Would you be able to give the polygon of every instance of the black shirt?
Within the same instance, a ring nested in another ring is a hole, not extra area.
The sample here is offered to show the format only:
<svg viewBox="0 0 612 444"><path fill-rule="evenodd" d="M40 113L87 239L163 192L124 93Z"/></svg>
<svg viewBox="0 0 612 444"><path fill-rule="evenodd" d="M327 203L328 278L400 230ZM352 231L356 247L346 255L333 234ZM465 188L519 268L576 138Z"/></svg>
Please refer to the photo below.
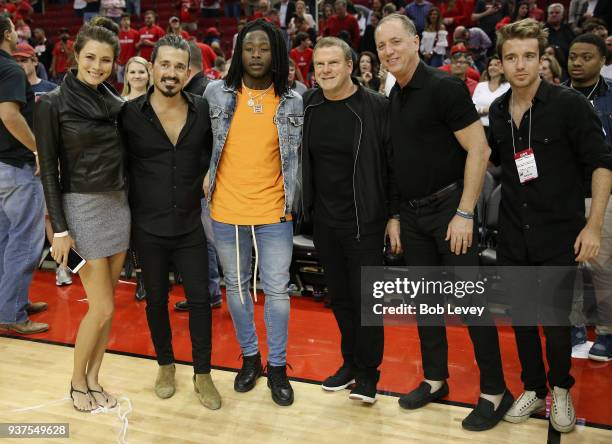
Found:
<svg viewBox="0 0 612 444"><path fill-rule="evenodd" d="M584 174L585 168L612 168L612 157L605 144L601 123L591 104L578 92L562 86L557 86L541 80L531 108L531 143L537 167L538 177L524 184L520 183L514 156L509 109L511 90L493 102L490 108L490 126L489 141L492 151L491 162L502 167L501 183L502 191L499 221L499 253L513 259L540 262L571 251L577 236L585 224L585 208L584 203L585 187ZM524 115L519 128L514 127L516 153L529 148L529 110Z"/></svg>
<svg viewBox="0 0 612 444"><path fill-rule="evenodd" d="M120 115L120 127L128 158L127 164L129 185L128 192L133 222L138 228L157 236L177 236L191 232L201 225L201 210L202 182L209 165L212 148L212 136L208 103L204 98L195 96L184 92L180 93L188 102L188 113L186 123L179 136L176 147L172 145L149 101L153 86L147 94L127 103Z"/></svg>
<svg viewBox="0 0 612 444"><path fill-rule="evenodd" d="M463 178L467 154L456 139L454 132L461 130L479 120L478 116L466 85L463 81L444 72L420 62L410 82L403 89L396 83L391 92L391 125L394 165L394 180L403 201L425 197Z"/></svg>
<svg viewBox="0 0 612 444"><path fill-rule="evenodd" d="M501 5L501 7L498 11L490 15L483 17L477 21L477 24L495 43L496 39L496 24L504 17L511 14L506 2L502 2L498 0L479 0L476 5L473 12L476 13L481 13L486 11L486 5L497 3Z"/></svg>
<svg viewBox="0 0 612 444"><path fill-rule="evenodd" d="M353 188L354 150L355 132L357 128L357 117L347 105L355 101L355 93L348 98L338 101L325 100L312 115L310 130L310 156L312 163L315 195L314 214L315 220L330 226L340 228L354 228L356 219L354 193Z"/></svg>
<svg viewBox="0 0 612 444"><path fill-rule="evenodd" d="M575 35L569 25L565 24L561 24L560 28L556 30L547 24L545 27L548 29L549 35L548 40L548 44L558 46L562 51L566 58L569 52L569 48L571 43L574 39ZM562 67L565 69L567 67Z"/></svg>
<svg viewBox="0 0 612 444"><path fill-rule="evenodd" d="M7 52L0 50L0 102L16 102L20 107L20 111L31 129L33 124L34 94L30 86L24 71ZM20 168L27 164L34 164L35 161L33 153L13 136L4 125L0 119L0 162Z"/></svg>

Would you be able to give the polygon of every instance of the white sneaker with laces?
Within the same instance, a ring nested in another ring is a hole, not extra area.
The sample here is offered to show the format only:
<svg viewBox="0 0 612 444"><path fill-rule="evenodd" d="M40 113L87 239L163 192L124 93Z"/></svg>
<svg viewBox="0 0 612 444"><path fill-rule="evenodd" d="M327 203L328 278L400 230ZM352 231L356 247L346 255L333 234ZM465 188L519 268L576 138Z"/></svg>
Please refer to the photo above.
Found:
<svg viewBox="0 0 612 444"><path fill-rule="evenodd" d="M574 428L576 421L576 417L574 408L569 390L554 386L553 389L553 398L550 415L550 420L554 429L562 433L570 432Z"/></svg>
<svg viewBox="0 0 612 444"><path fill-rule="evenodd" d="M532 414L544 411L546 407L545 399L538 398L535 391L525 391L520 396L513 404L506 414L503 419L508 422L515 423L520 423L526 421Z"/></svg>
<svg viewBox="0 0 612 444"><path fill-rule="evenodd" d="M62 265L59 265L56 270L56 285L59 286L68 285L72 284L71 273L67 268Z"/></svg>

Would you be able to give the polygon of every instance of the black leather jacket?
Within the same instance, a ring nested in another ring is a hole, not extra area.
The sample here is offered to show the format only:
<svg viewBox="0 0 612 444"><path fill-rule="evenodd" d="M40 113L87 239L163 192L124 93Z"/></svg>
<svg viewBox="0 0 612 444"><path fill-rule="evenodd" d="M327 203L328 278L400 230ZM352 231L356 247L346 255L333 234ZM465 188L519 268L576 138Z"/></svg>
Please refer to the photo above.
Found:
<svg viewBox="0 0 612 444"><path fill-rule="evenodd" d="M354 161L353 184L355 206L357 210L356 227L357 239L362 234L373 232L384 226L395 205L391 202L395 194L390 180L392 163L390 131L388 115L388 99L384 96L360 85L353 79L358 88L356 99L357 106L348 108L357 116L359 123L354 134ZM306 92L303 97L304 103L304 122L301 165L302 171L302 208L304 221L311 221L314 203L314 192L309 138L325 136L311 134L310 127L312 114L325 100L322 90L314 89Z"/></svg>
<svg viewBox="0 0 612 444"><path fill-rule="evenodd" d="M111 85L104 83L95 90L78 81L74 71L69 71L59 88L41 97L35 107L34 120L34 132L36 137L42 180L48 212L55 233L62 232L68 229L62 205L62 193L89 193L121 190L125 188L124 167L124 154L117 128L117 118L123 102Z"/></svg>

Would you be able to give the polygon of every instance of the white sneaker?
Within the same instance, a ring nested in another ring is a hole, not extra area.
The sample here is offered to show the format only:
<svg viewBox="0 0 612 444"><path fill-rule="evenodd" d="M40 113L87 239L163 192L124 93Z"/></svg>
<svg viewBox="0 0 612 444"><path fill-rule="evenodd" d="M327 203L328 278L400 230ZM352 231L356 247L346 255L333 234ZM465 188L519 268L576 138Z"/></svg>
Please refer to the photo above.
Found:
<svg viewBox="0 0 612 444"><path fill-rule="evenodd" d="M56 285L59 286L68 285L72 284L71 273L67 268L62 265L59 265L56 270Z"/></svg>
<svg viewBox="0 0 612 444"><path fill-rule="evenodd" d="M506 414L503 419L508 422L515 423L520 423L526 421L532 414L544 411L546 407L545 399L538 398L535 391L525 391L520 396L513 404Z"/></svg>
<svg viewBox="0 0 612 444"><path fill-rule="evenodd" d="M565 433L570 432L574 428L576 421L576 417L574 408L569 390L554 386L553 389L553 398L550 415L550 420L554 429L560 432Z"/></svg>

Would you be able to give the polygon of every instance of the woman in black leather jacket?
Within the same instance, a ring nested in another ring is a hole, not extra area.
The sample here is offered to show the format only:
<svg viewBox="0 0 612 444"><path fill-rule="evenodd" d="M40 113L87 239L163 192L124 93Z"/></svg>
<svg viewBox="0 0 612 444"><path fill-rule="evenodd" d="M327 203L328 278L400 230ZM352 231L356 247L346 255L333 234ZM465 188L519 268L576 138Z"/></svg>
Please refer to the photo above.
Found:
<svg viewBox="0 0 612 444"><path fill-rule="evenodd" d="M70 393L76 410L88 412L100 406L111 408L117 404L116 399L102 388L98 381L98 375L108 340L114 308L114 293L129 242L130 214L125 192L123 152L116 125L117 116L123 102L114 89L106 81L110 75L119 50L118 27L108 19L97 17L81 28L74 45L77 69L69 71L61 87L42 97L36 105L34 126L41 169L41 176L49 215L54 233L52 256L58 262L66 265L69 249L73 248L88 261L79 273L88 298L88 311L81 322L75 344L74 364Z"/></svg>

